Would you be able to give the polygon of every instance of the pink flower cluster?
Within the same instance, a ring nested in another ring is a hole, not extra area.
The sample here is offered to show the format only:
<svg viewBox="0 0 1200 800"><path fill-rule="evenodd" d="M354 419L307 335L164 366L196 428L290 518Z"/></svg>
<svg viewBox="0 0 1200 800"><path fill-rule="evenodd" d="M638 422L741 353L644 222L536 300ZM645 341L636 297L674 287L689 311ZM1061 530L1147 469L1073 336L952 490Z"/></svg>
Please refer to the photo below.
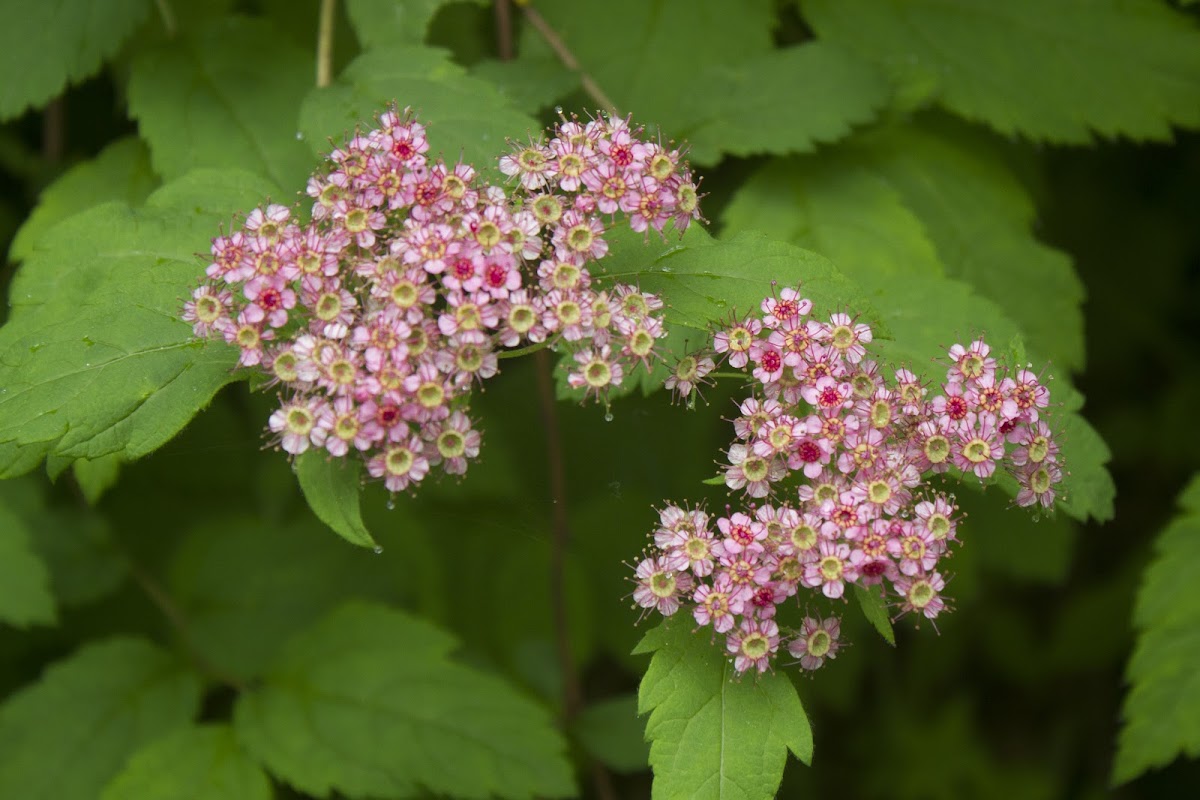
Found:
<svg viewBox="0 0 1200 800"><path fill-rule="evenodd" d="M1062 474L1053 433L1043 416L1050 393L1031 370L1000 367L984 340L949 348L950 366L936 395L906 368L886 381L878 364L868 358L871 328L840 312L823 321L811 318L812 303L790 287L762 302L760 315L734 321L714 334L714 355L754 375L753 394L740 404L723 480L749 497L748 507L714 517L702 509L670 505L662 510L650 554L636 567L634 600L641 606L670 616L687 604L696 622L723 635L737 671L766 670L782 644L808 670L837 654L840 630L837 619L806 618L797 632L782 632L775 618L779 605L805 588L831 599L842 598L847 585L881 586L901 615L912 611L932 620L948 607L941 594L947 582L938 565L955 541L959 514L953 498L927 485L936 473L973 474L983 481L1003 469L1019 483L1016 505L1052 506ZM705 356L692 356L693 363L713 366Z"/></svg>
<svg viewBox="0 0 1200 800"><path fill-rule="evenodd" d="M601 398L639 364L649 367L663 332L659 299L627 285L594 288L588 265L606 254L605 228L619 212L635 230L662 229L670 221L681 232L698 214L696 189L678 153L641 140L627 120L605 118L557 125L548 144L531 145L501 159L501 171L521 176L515 196L480 180L472 166L429 159L425 128L408 112L386 110L377 125L334 150L306 187L314 201L309 222L303 223L285 206L254 209L239 229L213 240L206 280L195 291L182 312L198 337L218 336L241 349L240 366L261 368L285 393L268 423L278 445L292 455L319 447L333 457L357 453L390 491L405 490L438 465L447 474L462 474L480 449L480 434L467 413L472 386L498 373L502 348L564 344L575 356L569 383Z"/></svg>

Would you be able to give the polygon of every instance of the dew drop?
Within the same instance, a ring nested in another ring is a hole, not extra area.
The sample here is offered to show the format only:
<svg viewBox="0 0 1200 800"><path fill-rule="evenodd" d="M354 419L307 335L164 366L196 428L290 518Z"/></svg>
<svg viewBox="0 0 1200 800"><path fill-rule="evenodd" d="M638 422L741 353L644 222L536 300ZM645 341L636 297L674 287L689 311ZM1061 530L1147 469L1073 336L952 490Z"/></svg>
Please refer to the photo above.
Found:
<svg viewBox="0 0 1200 800"><path fill-rule="evenodd" d="M660 269L661 272L666 273L671 273L674 271L671 267L663 265Z"/></svg>
<svg viewBox="0 0 1200 800"><path fill-rule="evenodd" d="M1040 520L1040 514L1036 514L1032 516L1032 521L1037 524Z"/></svg>
<svg viewBox="0 0 1200 800"><path fill-rule="evenodd" d="M381 555L384 551L384 550L382 546L377 545L373 548L373 552L377 555Z"/></svg>
<svg viewBox="0 0 1200 800"><path fill-rule="evenodd" d="M604 416L604 420L607 422L613 422L614 417L611 411L607 411Z"/></svg>
<svg viewBox="0 0 1200 800"><path fill-rule="evenodd" d="M395 502L394 498L389 497L386 504L387 509L390 511L395 509Z"/></svg>
<svg viewBox="0 0 1200 800"><path fill-rule="evenodd" d="M298 131L295 133L295 137L297 141L301 141L304 139L304 135L302 131Z"/></svg>
<svg viewBox="0 0 1200 800"><path fill-rule="evenodd" d="M560 104L555 106L555 111L556 115L562 116L563 114L563 108Z"/></svg>

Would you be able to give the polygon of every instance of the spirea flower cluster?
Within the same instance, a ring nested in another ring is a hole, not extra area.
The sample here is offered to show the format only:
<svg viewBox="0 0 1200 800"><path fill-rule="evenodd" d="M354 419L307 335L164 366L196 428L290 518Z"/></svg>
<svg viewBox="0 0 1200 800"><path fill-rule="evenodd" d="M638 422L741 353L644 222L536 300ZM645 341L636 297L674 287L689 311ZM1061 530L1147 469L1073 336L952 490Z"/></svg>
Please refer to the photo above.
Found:
<svg viewBox="0 0 1200 800"><path fill-rule="evenodd" d="M206 278L186 304L183 315L199 337L217 336L240 348L239 366L261 368L283 393L268 426L280 448L293 455L318 447L336 458L356 453L391 492L403 490L422 480L433 467L461 475L480 450L480 434L467 412L472 386L498 373L502 349L541 344L567 347L575 355L570 384L600 398L640 364L649 366L663 332L659 299L628 285L594 286L588 266L608 252L604 232L619 214L638 232L672 225L681 233L698 214L696 188L679 152L648 141L626 120L605 117L556 125L547 144L532 143L499 160L501 171L520 180L513 194L481 180L471 165L428 158L426 130L409 111L382 113L377 126L334 150L306 187L314 201L308 223L280 204L253 210L238 229L214 239Z"/></svg>
<svg viewBox="0 0 1200 800"><path fill-rule="evenodd" d="M1000 469L1018 480L1017 506L1052 506L1062 473L1054 434L1044 417L1049 389L1027 368L1009 369L999 364L983 339L950 348L946 379L935 393L906 368L887 377L868 355L872 329L841 312L824 321L811 318L812 303L789 287L762 302L761 314L734 321L714 334L713 355L693 355L681 363L690 380L678 379L676 390L686 396L720 358L753 374L752 395L741 401L723 478L728 488L745 493L747 506L718 515L680 505L663 508L648 556L636 567L634 599L639 606L670 616L686 606L698 624L722 635L737 672L767 670L782 646L806 669L816 669L840 647L838 618L806 617L797 631L782 631L775 617L781 604L806 589L836 601L850 584L882 588L898 615L913 612L931 620L947 609L942 559L951 553L960 517L954 498L930 486L927 478L940 472L989 479Z"/></svg>

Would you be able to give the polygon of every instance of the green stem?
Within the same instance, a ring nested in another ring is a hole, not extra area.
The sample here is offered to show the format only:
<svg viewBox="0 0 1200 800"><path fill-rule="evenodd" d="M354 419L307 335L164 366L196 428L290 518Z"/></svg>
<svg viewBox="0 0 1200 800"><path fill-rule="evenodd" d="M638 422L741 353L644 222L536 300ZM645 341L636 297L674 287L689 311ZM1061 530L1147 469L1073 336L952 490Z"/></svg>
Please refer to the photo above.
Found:
<svg viewBox="0 0 1200 800"><path fill-rule="evenodd" d="M532 344L516 349L501 351L497 353L497 358L502 359L515 358L541 351L551 346L558 339L548 339L545 341Z"/></svg>
<svg viewBox="0 0 1200 800"><path fill-rule="evenodd" d="M335 21L336 0L321 0L319 14L316 65L316 88L322 88L328 86L332 81L333 42Z"/></svg>

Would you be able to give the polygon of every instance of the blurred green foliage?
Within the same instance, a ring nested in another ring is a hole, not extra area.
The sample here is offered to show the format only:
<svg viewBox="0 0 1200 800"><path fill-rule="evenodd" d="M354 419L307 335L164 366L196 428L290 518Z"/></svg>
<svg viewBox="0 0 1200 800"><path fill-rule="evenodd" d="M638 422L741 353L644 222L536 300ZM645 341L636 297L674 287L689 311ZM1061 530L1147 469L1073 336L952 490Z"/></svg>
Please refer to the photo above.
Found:
<svg viewBox="0 0 1200 800"><path fill-rule="evenodd" d="M351 0L337 6L333 86L313 90L319 1L124 0L117 4L64 0L61 20L14 1L0 4L0 239L10 257L0 276L8 301L0 316L0 584L0 795L66 798L410 796L419 790L454 796L599 795L589 762L603 766L616 797L649 795L648 757L661 771L660 795L693 794L710 770L714 731L743 739L717 797L763 796L783 768L781 797L1104 797L1155 798L1200 793L1195 741L1170 678L1195 660L1169 654L1200 636L1187 590L1196 508L1171 524L1175 497L1197 465L1194 411L1200 388L1200 137L1173 127L1200 125L1200 42L1195 11L1156 1L948 3L592 0L532 4L579 62L570 70L518 8L512 8L517 58L501 62L494 8L482 2ZM300 483L281 454L260 449L269 402L229 374L230 351L188 342L188 327L173 317L220 222L265 200L290 200L326 146L393 97L427 117L435 147L480 161L562 109L595 109L587 81L665 138L692 140L711 225L682 242L632 239L615 245L610 267L671 298L676 346L777 280L807 279L820 305L860 311L885 334L884 356L925 366L950 343L981 332L1054 375L1071 477L1059 515L1039 518L1013 509L1001 493L959 492L969 516L949 587L956 610L931 626L897 622L893 649L852 605L842 627L852 645L809 679L781 670L766 686L712 682L712 653L700 652L684 674L651 666L637 720L632 697L652 660L632 653L641 638L703 651L704 641L636 624L627 575L664 498L724 502L723 489L703 486L727 441L732 387L716 386L694 412L671 407L665 394L633 393L603 411L560 402L571 540L565 566L569 653L583 676L583 712L565 726L552 594L551 495L531 364L511 361L475 404L485 428L484 457L462 482L443 481L393 501L373 487L346 513L352 479L301 465ZM700 720L688 735L689 705L725 697L759 709L728 728ZM1137 608L1133 607L1156 534L1167 525ZM1139 686L1123 712L1130 725L1115 756L1127 678ZM351 547L320 522L364 543L368 529L382 552ZM689 772L658 754L694 746ZM811 723L815 754L799 723L797 695Z"/></svg>

